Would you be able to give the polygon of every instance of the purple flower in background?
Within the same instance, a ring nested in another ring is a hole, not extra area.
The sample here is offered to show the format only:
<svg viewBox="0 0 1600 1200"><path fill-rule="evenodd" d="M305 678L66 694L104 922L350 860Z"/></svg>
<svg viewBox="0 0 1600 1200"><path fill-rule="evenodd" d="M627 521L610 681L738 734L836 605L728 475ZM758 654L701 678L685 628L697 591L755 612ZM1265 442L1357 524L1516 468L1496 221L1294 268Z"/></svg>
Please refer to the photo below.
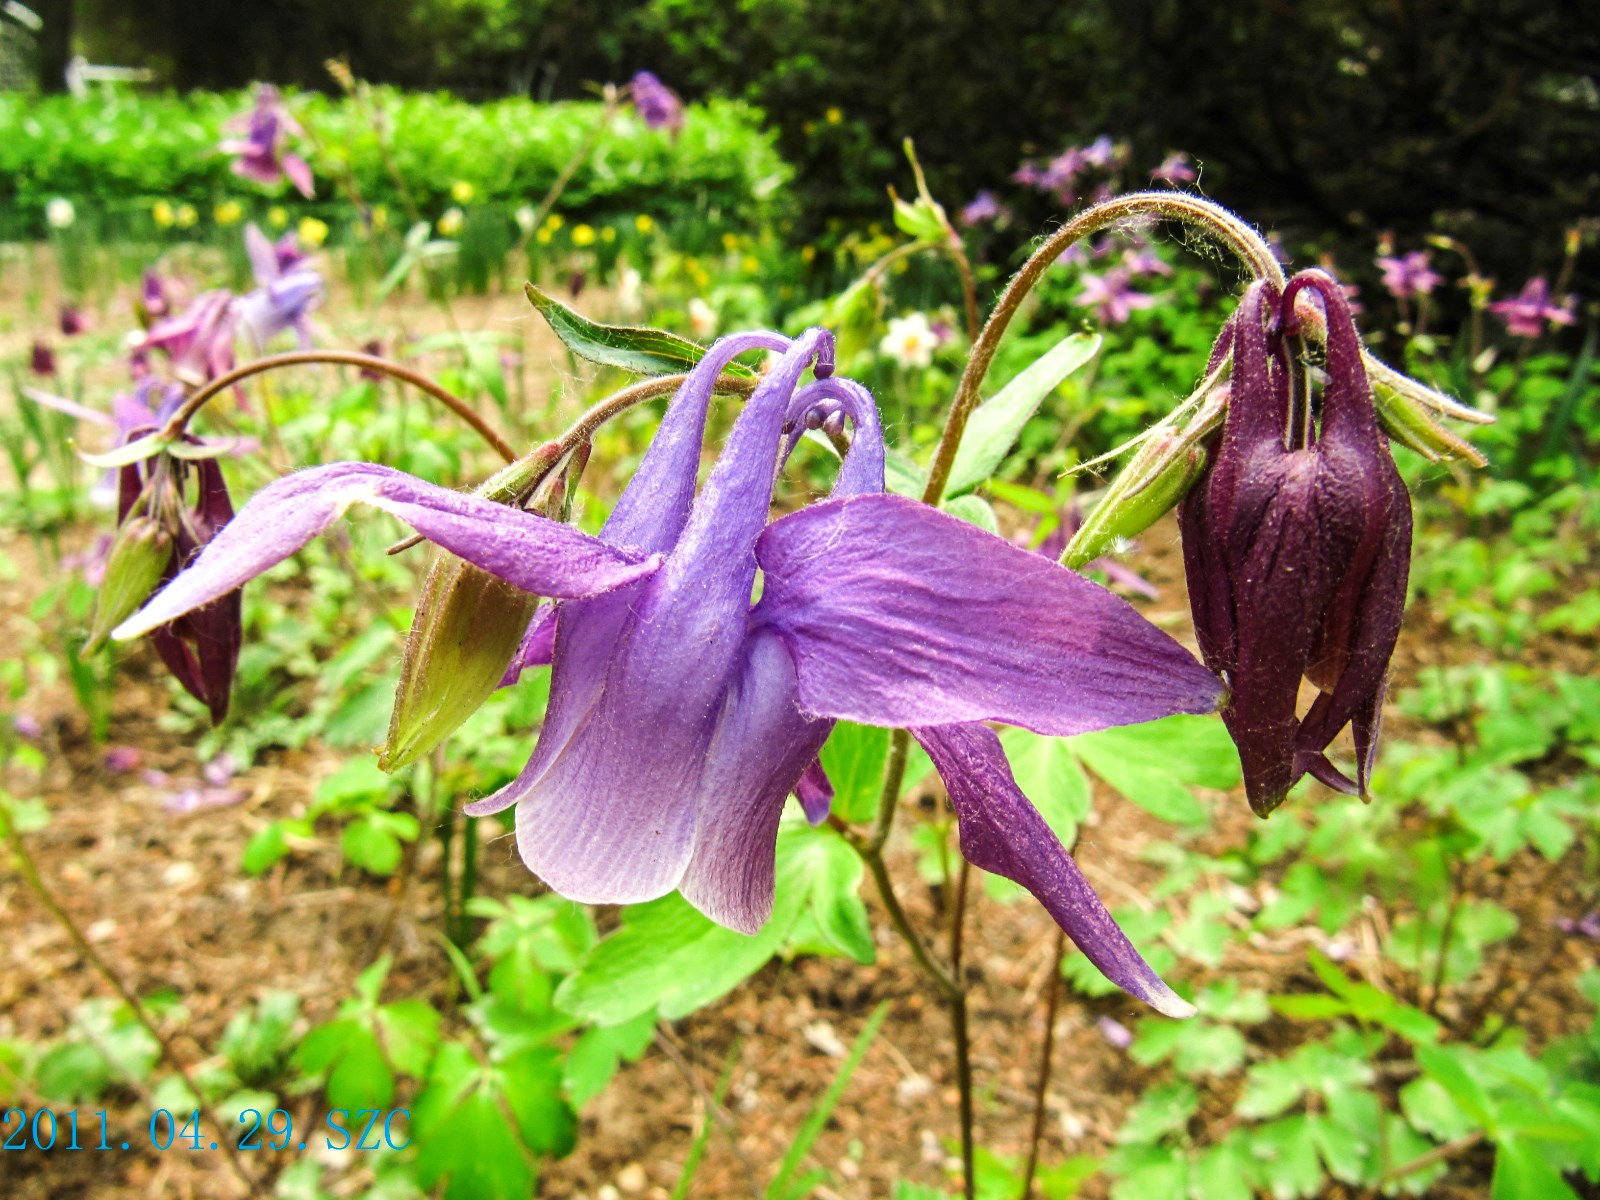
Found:
<svg viewBox="0 0 1600 1200"><path fill-rule="evenodd" d="M1174 269L1152 249L1146 245L1129 248L1123 252L1122 259L1123 265L1131 276L1148 275L1171 276Z"/></svg>
<svg viewBox="0 0 1600 1200"><path fill-rule="evenodd" d="M114 773L126 773L136 770L142 765L143 757L139 749L129 746L111 746L104 752L103 761L107 770Z"/></svg>
<svg viewBox="0 0 1600 1200"><path fill-rule="evenodd" d="M1443 278L1431 269L1428 251L1413 251L1398 257L1380 256L1375 260L1382 270L1384 287L1398 300L1408 300L1429 295L1436 286L1443 282Z"/></svg>
<svg viewBox="0 0 1600 1200"><path fill-rule="evenodd" d="M1182 502L1179 523L1195 628L1206 663L1223 676L1231 691L1222 717L1240 753L1248 800L1259 815L1270 813L1306 772L1339 791L1365 794L1377 750L1388 666L1399 633L1410 557L1410 501L1378 425L1358 335L1338 282L1319 270L1295 275L1281 297L1265 282L1251 285L1230 323L1232 350L1231 401L1213 464ZM1318 426L1309 428L1310 414L1289 414L1288 356L1280 327L1290 323L1301 290L1320 295L1327 325L1325 375ZM1328 760L1325 750L1347 724L1353 727L1357 779L1353 784ZM1320 690L1302 719L1296 715L1302 678Z"/></svg>
<svg viewBox="0 0 1600 1200"><path fill-rule="evenodd" d="M1118 156L1116 147L1109 135L1103 133L1081 151L1082 162L1089 167L1104 169L1112 165Z"/></svg>
<svg viewBox="0 0 1600 1200"><path fill-rule="evenodd" d="M1158 182L1164 182L1175 186L1194 181L1198 176L1189 156L1180 150L1169 154L1150 174L1151 179Z"/></svg>
<svg viewBox="0 0 1600 1200"><path fill-rule="evenodd" d="M996 220L1006 211L990 189L981 189L971 201L960 210L958 218L962 226L970 226L984 222Z"/></svg>
<svg viewBox="0 0 1600 1200"><path fill-rule="evenodd" d="M31 373L42 378L54 376L57 370L56 358L52 347L43 340L36 339L32 344L29 365Z"/></svg>
<svg viewBox="0 0 1600 1200"><path fill-rule="evenodd" d="M1577 298L1569 295L1562 306L1552 303L1549 286L1543 275L1529 280L1516 298L1488 304L1488 310L1502 317L1510 333L1518 337L1533 338L1542 336L1546 324L1565 326L1573 324L1575 318L1572 311Z"/></svg>
<svg viewBox="0 0 1600 1200"><path fill-rule="evenodd" d="M1034 187L1038 186L1042 176L1038 166L1030 161L1025 161L1013 172L1010 178L1014 182L1027 186Z"/></svg>
<svg viewBox="0 0 1600 1200"><path fill-rule="evenodd" d="M630 88L634 108L648 128L655 129L666 129L675 136L682 130L685 117L682 101L673 90L665 86L656 75L648 71L640 71L631 79Z"/></svg>
<svg viewBox="0 0 1600 1200"><path fill-rule="evenodd" d="M286 150L286 141L291 136L303 136L303 131L290 114L278 90L269 84L258 85L253 111L231 120L224 126L224 130L244 132L245 138L224 140L220 148L223 153L238 156L233 166L233 173L265 185L276 185L286 177L305 198L311 198L315 192L310 166L304 159Z"/></svg>
<svg viewBox="0 0 1600 1200"><path fill-rule="evenodd" d="M1600 941L1600 910L1594 910L1577 919L1565 917L1554 919L1553 924L1565 933L1587 937Z"/></svg>
<svg viewBox="0 0 1600 1200"><path fill-rule="evenodd" d="M273 244L253 223L246 226L245 241L257 288L238 301L238 315L259 351L279 333L293 329L302 348L309 348L311 341L309 314L320 301L323 291L323 278L310 265L310 256L301 252L292 234Z"/></svg>
<svg viewBox="0 0 1600 1200"><path fill-rule="evenodd" d="M530 513L437 487L380 466L347 462L305 471L269 485L181 576L117 633L134 637L230 590L290 555L356 501L382 507L454 554L522 589L557 600L533 618L518 667L553 664L549 706L532 759L513 783L467 810L483 816L515 805L518 848L527 865L562 895L596 904L641 902L676 890L719 924L754 932L772 910L775 837L787 794L798 789L813 822L823 819L830 790L816 758L836 719L911 728L947 784L968 860L1028 887L1108 977L1167 1013L1192 1012L1140 958L1013 778L989 719L1063 736L1183 712L1213 712L1221 695L1216 678L1119 598L1067 570L928 506L883 492L884 448L874 403L863 387L831 376L832 337L814 329L796 339L761 332L722 339L678 391L644 460L597 538ZM856 430L831 498L767 524L774 476L807 427L839 425L847 416ZM735 356L754 349L781 353L743 409L703 490L694 494L708 407L715 379ZM750 600L758 570L765 582L759 603ZM816 382L799 383L814 363Z"/></svg>
<svg viewBox="0 0 1600 1200"><path fill-rule="evenodd" d="M60 308L59 321L59 327L62 335L70 338L84 333L89 328L87 319L75 305L65 304Z"/></svg>
<svg viewBox="0 0 1600 1200"><path fill-rule="evenodd" d="M234 328L238 316L231 292L220 289L204 293L180 314L166 318L151 327L140 345L141 350L159 350L168 356L174 376L184 384L196 387L231 370L234 364Z"/></svg>
<svg viewBox="0 0 1600 1200"><path fill-rule="evenodd" d="M141 322L146 328L171 314L171 305L163 278L153 270L147 270L143 273L140 298L135 304Z"/></svg>
<svg viewBox="0 0 1600 1200"><path fill-rule="evenodd" d="M1078 304L1095 308L1099 319L1106 324L1119 324L1128 319L1134 309L1150 309L1156 302L1153 296L1135 291L1131 286L1129 270L1114 266L1100 275L1085 273L1082 277L1083 289L1075 299Z"/></svg>
<svg viewBox="0 0 1600 1200"><path fill-rule="evenodd" d="M44 732L43 725L36 717L28 713L17 713L12 720L13 731L20 737L26 740L35 741L41 738Z"/></svg>

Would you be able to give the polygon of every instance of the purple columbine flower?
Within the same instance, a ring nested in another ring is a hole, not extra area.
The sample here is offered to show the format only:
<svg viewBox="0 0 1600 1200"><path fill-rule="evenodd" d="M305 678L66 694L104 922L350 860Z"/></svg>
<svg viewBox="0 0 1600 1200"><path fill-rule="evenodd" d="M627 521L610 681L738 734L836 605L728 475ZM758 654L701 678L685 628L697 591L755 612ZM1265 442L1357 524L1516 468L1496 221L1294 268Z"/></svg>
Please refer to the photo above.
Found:
<svg viewBox="0 0 1600 1200"><path fill-rule="evenodd" d="M57 371L57 363L55 354L51 346L41 339L35 339L31 348L29 366L31 373L42 378L53 377Z"/></svg>
<svg viewBox="0 0 1600 1200"><path fill-rule="evenodd" d="M139 347L143 351L158 350L168 355L174 377L188 386L196 387L231 370L234 364L234 329L238 317L232 293L219 289L203 293L181 313L158 322L149 329Z"/></svg>
<svg viewBox="0 0 1600 1200"><path fill-rule="evenodd" d="M79 308L70 304L63 304L60 310L59 319L59 327L63 336L70 338L86 332L89 327L89 322Z"/></svg>
<svg viewBox="0 0 1600 1200"><path fill-rule="evenodd" d="M1083 289L1076 298L1077 304L1094 307L1100 320L1106 324L1119 324L1128 319L1134 309L1150 309L1156 302L1155 297L1137 291L1132 288L1129 270L1123 267L1112 267L1100 275L1085 273L1082 277Z"/></svg>
<svg viewBox="0 0 1600 1200"><path fill-rule="evenodd" d="M522 589L557 600L534 618L519 666L552 663L551 699L533 758L514 782L467 810L480 817L515 805L518 848L528 866L562 895L590 903L635 903L677 890L716 922L751 933L766 921L773 901L775 837L787 794L799 790L813 822L824 818L829 789L817 756L836 719L910 728L947 783L968 860L1028 887L1108 977L1168 1014L1193 1011L1157 978L1115 924L1054 834L1017 787L989 719L1063 736L1183 712L1213 712L1221 695L1216 678L1124 601L1073 573L928 506L883 492L884 448L873 398L856 383L832 378L832 336L814 328L794 340L759 332L717 342L678 391L644 460L597 539L537 515L434 486L384 467L353 462L312 469L268 485L186 571L116 634L134 637L234 588L291 554L358 500L385 509L452 553ZM838 427L847 416L856 431L831 498L767 524L774 477L808 426ZM781 354L744 407L703 490L694 494L707 411L716 377L739 354L760 348ZM816 382L799 383L814 363Z"/></svg>
<svg viewBox="0 0 1600 1200"><path fill-rule="evenodd" d="M631 97L635 110L649 129L666 129L676 137L683 127L685 115L682 100L651 71L638 71L630 82Z"/></svg>
<svg viewBox="0 0 1600 1200"><path fill-rule="evenodd" d="M1365 793L1377 749L1386 679L1403 612L1411 542L1410 501L1379 428L1356 329L1339 284L1320 270L1296 274L1282 295L1262 281L1248 289L1216 353L1232 353L1231 400L1213 465L1182 502L1179 515L1194 624L1206 663L1223 675L1231 693L1222 715L1240 755L1248 799L1262 816L1281 803L1291 786L1307 773L1340 791ZM1307 413L1290 413L1289 360L1282 329L1295 327L1294 304L1302 290L1320 295L1327 328L1324 386L1315 430ZM1325 750L1348 723L1353 728L1357 778L1353 784L1326 758ZM1302 677L1321 690L1303 717L1296 714Z"/></svg>
<svg viewBox="0 0 1600 1200"><path fill-rule="evenodd" d="M1198 176L1189 156L1182 151L1173 151L1149 174L1152 180L1176 186L1194 181Z"/></svg>
<svg viewBox="0 0 1600 1200"><path fill-rule="evenodd" d="M257 288L238 301L238 314L259 352L278 333L293 329L302 349L311 346L310 313L322 299L323 279L310 264L310 256L301 252L297 241L291 233L274 245L252 222L245 229L245 242Z"/></svg>
<svg viewBox="0 0 1600 1200"><path fill-rule="evenodd" d="M305 198L314 196L314 185L309 164L302 158L285 149L289 136L303 136L303 131L290 114L278 90L269 84L258 85L253 112L232 119L224 126L224 130L244 132L245 138L224 140L220 148L223 153L238 156L232 168L235 174L269 186L278 184L286 177Z"/></svg>
<svg viewBox="0 0 1600 1200"><path fill-rule="evenodd" d="M136 309L141 325L147 328L171 314L171 303L167 291L166 282L155 270L147 270L143 273L140 297L136 303Z"/></svg>
<svg viewBox="0 0 1600 1200"><path fill-rule="evenodd" d="M1576 302L1576 296L1568 296L1563 305L1552 304L1549 285L1542 275L1529 280L1516 298L1488 304L1488 310L1502 317L1509 332L1516 336L1533 339L1542 335L1546 324L1565 326L1573 324L1575 319L1572 309Z"/></svg>
<svg viewBox="0 0 1600 1200"><path fill-rule="evenodd" d="M1443 277L1431 270L1428 251L1411 251L1399 257L1381 256L1376 259L1377 265L1382 269L1384 286L1397 300L1409 300L1429 295L1436 286L1443 282Z"/></svg>

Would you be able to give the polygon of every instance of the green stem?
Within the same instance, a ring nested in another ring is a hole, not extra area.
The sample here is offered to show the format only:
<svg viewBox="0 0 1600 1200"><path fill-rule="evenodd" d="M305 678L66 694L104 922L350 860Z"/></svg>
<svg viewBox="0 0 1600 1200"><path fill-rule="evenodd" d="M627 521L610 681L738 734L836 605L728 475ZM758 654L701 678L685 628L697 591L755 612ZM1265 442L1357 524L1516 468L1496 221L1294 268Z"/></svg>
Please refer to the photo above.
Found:
<svg viewBox="0 0 1600 1200"><path fill-rule="evenodd" d="M971 865L964 855L961 859L955 890L950 927L950 955L953 986L951 1001L951 1022L956 1061L965 1200L975 1200L975 1155L973 1090L966 980L963 969L964 924L970 883Z"/></svg>
<svg viewBox="0 0 1600 1200"><path fill-rule="evenodd" d="M599 140L614 118L619 107L618 97L609 88L601 116L574 154L563 167L536 209L533 217L519 244L519 249L526 246L527 239L538 230L557 202L577 170L592 152Z"/></svg>
<svg viewBox="0 0 1600 1200"><path fill-rule="evenodd" d="M1078 240L1114 224L1141 217L1168 219L1189 224L1218 239L1242 261L1255 277L1268 279L1281 288L1284 283L1283 272L1266 241L1236 216L1210 201L1176 192L1142 192L1112 199L1078 214L1040 246L1008 284L975 342L959 384L933 461L923 499L936 504L943 494L966 423L981 399L980 388L1006 331L1025 298L1054 261Z"/></svg>
<svg viewBox="0 0 1600 1200"><path fill-rule="evenodd" d="M471 818L463 818L465 823L462 832L462 861L457 893L455 943L465 950L471 939L473 921L468 909L475 894L478 872L479 844L478 828L480 822Z"/></svg>
<svg viewBox="0 0 1600 1200"><path fill-rule="evenodd" d="M1029 1151L1019 1195L1021 1200L1032 1200L1035 1179L1042 1141L1047 1108L1047 1094L1052 1068L1054 1044L1054 1029L1060 1002L1062 966L1066 947L1065 932L1057 927L1052 960L1051 977L1046 1001L1045 1026L1040 1065L1034 1088L1034 1112L1031 1130Z"/></svg>
<svg viewBox="0 0 1600 1200"><path fill-rule="evenodd" d="M295 365L326 364L352 366L385 374L412 385L446 406L475 431L508 463L518 458L510 444L490 427L466 402L425 376L384 358L357 352L341 351L296 351L263 357L238 367L211 381L190 395L173 414L162 431L163 436L170 439L180 436L193 416L214 397L236 384L257 374Z"/></svg>

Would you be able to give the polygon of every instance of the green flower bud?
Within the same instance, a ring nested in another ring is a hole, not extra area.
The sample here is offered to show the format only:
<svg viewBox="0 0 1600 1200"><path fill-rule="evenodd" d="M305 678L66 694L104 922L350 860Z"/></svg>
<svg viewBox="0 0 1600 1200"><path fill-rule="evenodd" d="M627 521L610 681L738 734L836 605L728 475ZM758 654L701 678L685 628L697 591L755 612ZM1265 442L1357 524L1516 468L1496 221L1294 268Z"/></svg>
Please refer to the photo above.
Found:
<svg viewBox="0 0 1600 1200"><path fill-rule="evenodd" d="M146 515L131 515L119 528L108 558L103 584L98 595L86 653L96 650L112 629L136 611L150 596L162 579L172 558L173 542L171 534L156 520Z"/></svg>
<svg viewBox="0 0 1600 1200"><path fill-rule="evenodd" d="M1488 461L1478 450L1430 416L1430 408L1410 392L1391 388L1379 384L1374 387L1375 409L1382 429L1393 440L1413 450L1432 462L1464 461L1476 467L1484 467Z"/></svg>

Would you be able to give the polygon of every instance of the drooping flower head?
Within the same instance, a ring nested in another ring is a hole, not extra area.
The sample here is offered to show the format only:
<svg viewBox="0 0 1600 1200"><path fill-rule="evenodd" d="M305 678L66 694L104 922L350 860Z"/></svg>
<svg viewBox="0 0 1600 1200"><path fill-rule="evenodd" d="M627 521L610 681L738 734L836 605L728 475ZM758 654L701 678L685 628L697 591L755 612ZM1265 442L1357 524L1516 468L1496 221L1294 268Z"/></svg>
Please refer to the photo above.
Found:
<svg viewBox="0 0 1600 1200"><path fill-rule="evenodd" d="M518 850L529 867L561 894L590 903L634 903L676 890L715 921L747 932L761 927L772 909L776 831L787 794L798 792L812 821L825 817L829 790L817 756L836 719L909 728L935 761L959 818L962 850L974 864L1018 881L1034 893L1108 977L1169 1014L1191 1012L1140 958L1014 780L988 719L1062 736L1181 712L1213 712L1221 694L1215 677L1119 598L1060 567L933 508L883 492L884 446L874 403L863 387L832 376L832 337L812 329L794 340L763 332L725 338L709 350L674 397L653 443L597 539L522 509L441 489L386 468L353 462L312 469L273 483L118 636L135 636L228 592L292 553L357 500L391 511L449 552L521 589L556 600L534 616L514 669L551 663L550 702L532 759L513 783L467 810L481 816L515 806ZM807 428L841 429L847 420L855 432L831 497L768 524L774 478ZM700 494L695 487L709 403L717 377L738 354L758 349L779 355L747 402Z"/></svg>
<svg viewBox="0 0 1600 1200"><path fill-rule="evenodd" d="M1230 687L1223 718L1239 750L1248 798L1262 816L1281 803L1291 786L1307 773L1340 790L1365 794L1377 747L1386 676L1402 617L1411 541L1410 502L1377 421L1359 339L1342 289L1322 271L1305 271L1291 279L1282 295L1262 281L1248 289L1217 352L1232 355L1231 399L1214 462L1180 507L1183 548L1194 622L1203 656ZM1295 305L1316 300L1326 327L1325 378L1318 411L1291 401L1291 364L1285 338L1296 333L1304 316ZM1345 725L1353 727L1357 778L1351 783L1324 753ZM1321 692L1302 716L1296 705L1302 677Z"/></svg>
<svg viewBox="0 0 1600 1200"><path fill-rule="evenodd" d="M676 137L684 125L684 107L681 99L652 72L639 70L632 79L629 88L634 108L648 128L655 129L666 129Z"/></svg>
<svg viewBox="0 0 1600 1200"><path fill-rule="evenodd" d="M1563 304L1555 304L1552 299L1549 285L1544 276L1537 276L1528 281L1517 297L1488 304L1488 310L1503 318L1509 332L1518 337L1535 338L1544 334L1546 324L1564 326L1573 324L1575 319L1573 312L1577 297L1568 296Z"/></svg>
<svg viewBox="0 0 1600 1200"><path fill-rule="evenodd" d="M1382 272L1384 287L1398 300L1410 300L1427 296L1443 281L1443 277L1431 269L1429 253L1423 249L1398 256L1379 256L1376 261Z"/></svg>
<svg viewBox="0 0 1600 1200"><path fill-rule="evenodd" d="M233 169L235 174L265 185L276 185L286 178L308 199L315 193L310 165L303 158L285 149L290 136L302 136L304 132L292 116L277 89L270 85L262 84L257 87L254 110L233 119L224 126L225 130L243 132L244 138L224 140L220 148L223 153L237 156Z"/></svg>

